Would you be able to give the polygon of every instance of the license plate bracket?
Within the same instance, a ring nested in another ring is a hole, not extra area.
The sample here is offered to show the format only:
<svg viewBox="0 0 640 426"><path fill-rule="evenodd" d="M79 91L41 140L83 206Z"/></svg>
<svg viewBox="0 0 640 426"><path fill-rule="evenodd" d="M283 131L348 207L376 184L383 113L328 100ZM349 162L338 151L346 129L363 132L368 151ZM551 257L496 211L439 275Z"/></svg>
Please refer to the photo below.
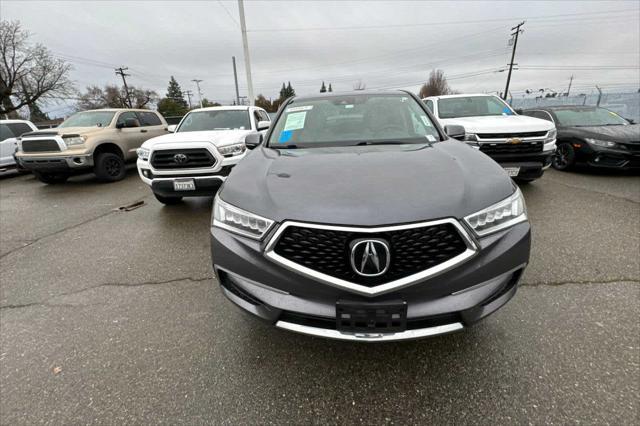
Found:
<svg viewBox="0 0 640 426"><path fill-rule="evenodd" d="M516 177L518 176L520 171L520 167L504 167L504 169L510 177Z"/></svg>
<svg viewBox="0 0 640 426"><path fill-rule="evenodd" d="M173 182L173 186L175 191L193 191L196 189L194 180L192 179L180 179L178 180L174 180Z"/></svg>
<svg viewBox="0 0 640 426"><path fill-rule="evenodd" d="M407 303L401 300L374 302L362 302L343 300L339 300L336 304L336 327L338 331L362 333L386 333L401 332L406 330L407 322Z"/></svg>

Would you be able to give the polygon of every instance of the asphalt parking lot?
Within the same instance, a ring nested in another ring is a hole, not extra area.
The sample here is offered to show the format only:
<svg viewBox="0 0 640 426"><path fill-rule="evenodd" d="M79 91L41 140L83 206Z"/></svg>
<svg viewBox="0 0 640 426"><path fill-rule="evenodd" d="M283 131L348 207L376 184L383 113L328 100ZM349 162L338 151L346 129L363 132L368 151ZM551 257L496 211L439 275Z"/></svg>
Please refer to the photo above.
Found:
<svg viewBox="0 0 640 426"><path fill-rule="evenodd" d="M455 334L413 342L371 345L320 340L270 328L247 318L224 298L212 278L209 248L210 198L191 199L178 206L161 206L132 169L125 181L101 185L90 175L76 177L62 185L45 186L29 175L3 177L0 181L0 424L152 423L315 424L340 423L392 424L419 423L493 424L498 423L555 423L632 424L638 421L640 392L640 176L548 171L544 178L523 188L533 228L532 258L515 299L476 327ZM116 209L142 199L145 204L128 212Z"/></svg>

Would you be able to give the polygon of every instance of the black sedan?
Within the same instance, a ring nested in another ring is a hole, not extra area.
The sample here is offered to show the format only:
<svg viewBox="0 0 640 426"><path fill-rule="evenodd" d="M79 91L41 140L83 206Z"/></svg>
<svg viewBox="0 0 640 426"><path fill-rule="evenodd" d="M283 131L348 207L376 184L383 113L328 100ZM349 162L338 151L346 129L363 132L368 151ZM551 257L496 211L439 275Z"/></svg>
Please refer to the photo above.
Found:
<svg viewBox="0 0 640 426"><path fill-rule="evenodd" d="M621 117L617 114L604 108L593 106L556 106L523 110L522 114L553 121L556 125L557 131L557 150L552 161L553 167L559 170L567 170L578 164L595 167L625 169L640 169L640 126Z"/></svg>

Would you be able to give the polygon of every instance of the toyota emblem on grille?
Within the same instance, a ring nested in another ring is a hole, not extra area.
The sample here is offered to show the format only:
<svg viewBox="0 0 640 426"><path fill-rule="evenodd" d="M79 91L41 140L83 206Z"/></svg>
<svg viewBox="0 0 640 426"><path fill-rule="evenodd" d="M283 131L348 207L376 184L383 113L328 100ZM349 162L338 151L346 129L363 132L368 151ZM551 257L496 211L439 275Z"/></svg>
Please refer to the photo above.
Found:
<svg viewBox="0 0 640 426"><path fill-rule="evenodd" d="M184 154L180 153L176 154L173 157L174 162L178 164L183 164L187 162L188 160L188 156Z"/></svg>
<svg viewBox="0 0 640 426"><path fill-rule="evenodd" d="M390 251L387 241L380 239L360 239L352 242L351 247L351 265L354 271L361 276L370 277L378 276L383 274L388 270L390 262Z"/></svg>

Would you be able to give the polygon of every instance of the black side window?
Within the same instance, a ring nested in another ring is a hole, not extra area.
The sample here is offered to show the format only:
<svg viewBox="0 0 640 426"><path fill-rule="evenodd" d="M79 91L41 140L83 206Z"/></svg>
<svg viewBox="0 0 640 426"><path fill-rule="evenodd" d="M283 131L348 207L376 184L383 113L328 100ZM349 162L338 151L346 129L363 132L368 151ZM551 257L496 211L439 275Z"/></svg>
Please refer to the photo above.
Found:
<svg viewBox="0 0 640 426"><path fill-rule="evenodd" d="M155 113L149 112L140 112L136 114L140 117L139 118L142 126L157 126L162 125L162 123L160 119Z"/></svg>
<svg viewBox="0 0 640 426"><path fill-rule="evenodd" d="M260 121L271 121L269 116L266 112L262 110L258 110L258 113L260 117Z"/></svg>
<svg viewBox="0 0 640 426"><path fill-rule="evenodd" d="M7 125L15 136L18 137L25 133L30 132L32 131L31 127L24 123L9 123Z"/></svg>
<svg viewBox="0 0 640 426"><path fill-rule="evenodd" d="M258 124L258 122L262 120L262 118L261 118L258 110L254 110L253 112L256 128Z"/></svg>
<svg viewBox="0 0 640 426"><path fill-rule="evenodd" d="M12 131L8 126L9 125L1 124L0 127L0 140L3 140L15 137L15 136Z"/></svg>
<svg viewBox="0 0 640 426"><path fill-rule="evenodd" d="M124 112L119 115L117 122L117 124L121 124L124 125L126 120L129 119L134 119L139 122L140 122L136 113L132 112Z"/></svg>

